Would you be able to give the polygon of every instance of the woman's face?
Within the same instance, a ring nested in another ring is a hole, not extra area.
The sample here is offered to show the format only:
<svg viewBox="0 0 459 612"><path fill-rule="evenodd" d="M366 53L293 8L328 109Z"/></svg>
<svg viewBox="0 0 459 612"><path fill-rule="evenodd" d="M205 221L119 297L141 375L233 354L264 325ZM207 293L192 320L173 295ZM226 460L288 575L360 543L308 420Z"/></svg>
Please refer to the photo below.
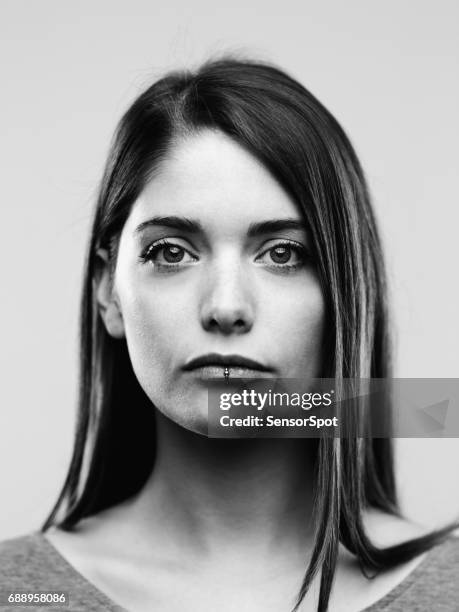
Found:
<svg viewBox="0 0 459 612"><path fill-rule="evenodd" d="M113 293L122 317L122 325L134 371L140 384L153 403L163 414L183 427L199 432L207 431L207 380L223 376L225 358L234 357L229 369L230 377L314 378L320 375L324 312L324 300L314 266L309 257L311 245L300 213L292 200L264 166L242 147L221 132L206 130L180 141L172 150L133 206L120 238ZM242 358L253 360L259 364L251 368ZM202 363L191 362L204 356Z"/></svg>

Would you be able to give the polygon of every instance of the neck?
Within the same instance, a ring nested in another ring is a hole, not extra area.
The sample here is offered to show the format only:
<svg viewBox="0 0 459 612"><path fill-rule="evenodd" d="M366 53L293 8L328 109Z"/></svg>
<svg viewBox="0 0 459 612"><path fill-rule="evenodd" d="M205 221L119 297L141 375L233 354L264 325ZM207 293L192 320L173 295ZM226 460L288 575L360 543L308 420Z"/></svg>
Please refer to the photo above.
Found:
<svg viewBox="0 0 459 612"><path fill-rule="evenodd" d="M311 538L312 499L313 483L312 474L313 454L311 441L296 439L210 439L188 431L164 417L157 412L157 457L151 476L134 501L135 515L148 533L156 533L158 526L161 534L176 538L182 545L185 540L193 547L210 551L227 548L230 540L232 550L267 552L274 547L292 551L292 545L304 554L305 547Z"/></svg>

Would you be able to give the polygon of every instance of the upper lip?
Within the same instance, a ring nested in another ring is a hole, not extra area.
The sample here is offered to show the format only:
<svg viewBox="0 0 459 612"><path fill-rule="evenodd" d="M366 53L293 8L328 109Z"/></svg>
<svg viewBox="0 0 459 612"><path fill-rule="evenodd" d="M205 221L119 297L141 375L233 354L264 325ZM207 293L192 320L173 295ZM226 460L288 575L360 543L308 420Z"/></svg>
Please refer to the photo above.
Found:
<svg viewBox="0 0 459 612"><path fill-rule="evenodd" d="M203 355L188 361L183 368L185 370L190 370L201 367L210 365L227 366L249 368L255 370L266 371L270 371L270 368L252 359L235 354L226 355L214 353Z"/></svg>

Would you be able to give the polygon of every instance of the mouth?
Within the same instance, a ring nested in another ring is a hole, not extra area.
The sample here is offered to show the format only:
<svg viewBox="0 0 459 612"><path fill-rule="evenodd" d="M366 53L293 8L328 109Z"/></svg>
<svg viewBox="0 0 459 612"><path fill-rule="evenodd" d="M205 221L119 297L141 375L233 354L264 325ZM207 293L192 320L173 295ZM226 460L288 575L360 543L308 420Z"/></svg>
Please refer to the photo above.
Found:
<svg viewBox="0 0 459 612"><path fill-rule="evenodd" d="M198 357L187 362L183 368L184 371L193 373L199 377L205 379L223 378L226 370L230 378L263 378L272 377L273 373L272 369L257 361L240 355L225 355L213 353Z"/></svg>

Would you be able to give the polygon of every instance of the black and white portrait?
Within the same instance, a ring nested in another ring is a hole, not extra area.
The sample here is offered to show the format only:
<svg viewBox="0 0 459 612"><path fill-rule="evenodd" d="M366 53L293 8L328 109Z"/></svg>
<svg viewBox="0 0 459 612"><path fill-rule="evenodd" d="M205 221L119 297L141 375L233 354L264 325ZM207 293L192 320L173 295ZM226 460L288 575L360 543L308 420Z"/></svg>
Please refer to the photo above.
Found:
<svg viewBox="0 0 459 612"><path fill-rule="evenodd" d="M3 174L2 273L2 374L0 424L0 610L34 609L175 612L363 612L459 609L459 452L458 195L458 7L454 2L241 4L237 5L85 2L70 4L47 0L43 3L6 2L0 7L2 56L1 145Z"/></svg>

